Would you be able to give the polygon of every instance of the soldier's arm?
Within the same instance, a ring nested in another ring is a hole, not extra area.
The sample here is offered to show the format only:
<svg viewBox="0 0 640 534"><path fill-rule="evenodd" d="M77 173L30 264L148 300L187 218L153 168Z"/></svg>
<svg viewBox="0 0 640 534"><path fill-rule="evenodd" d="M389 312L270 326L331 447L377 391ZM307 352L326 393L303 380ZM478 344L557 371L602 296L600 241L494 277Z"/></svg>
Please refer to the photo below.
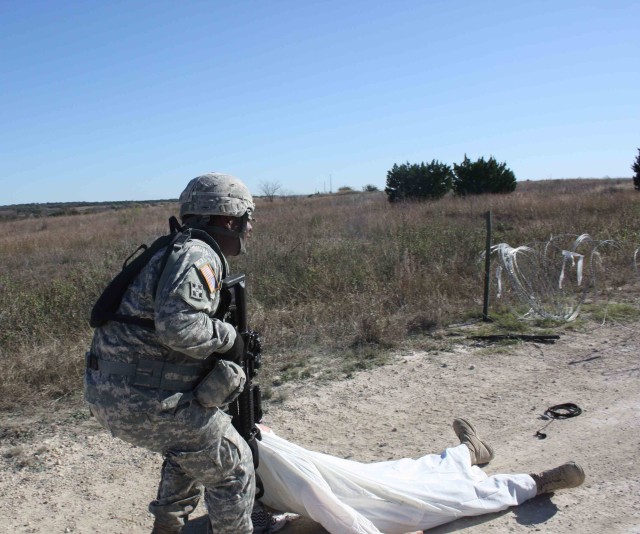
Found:
<svg viewBox="0 0 640 534"><path fill-rule="evenodd" d="M193 358L206 359L213 352L224 353L232 347L236 337L236 330L230 325L212 317L220 302L220 282L222 274L221 259L207 247L199 244L190 243L184 252L173 265L167 267L171 269L162 286L157 289L155 304L155 319L156 331L160 341L174 350L181 352Z"/></svg>

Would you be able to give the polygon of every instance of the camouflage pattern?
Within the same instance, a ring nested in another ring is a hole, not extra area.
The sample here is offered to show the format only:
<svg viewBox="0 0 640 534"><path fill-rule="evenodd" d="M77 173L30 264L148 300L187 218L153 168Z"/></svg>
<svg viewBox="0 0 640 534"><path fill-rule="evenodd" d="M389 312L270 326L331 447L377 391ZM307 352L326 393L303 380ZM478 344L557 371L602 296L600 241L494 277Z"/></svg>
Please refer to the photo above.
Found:
<svg viewBox="0 0 640 534"><path fill-rule="evenodd" d="M255 207L251 194L246 186L237 178L227 174L213 172L197 177L191 180L179 198L180 206L180 216L191 215L223 215L241 217L246 213L250 216Z"/></svg>
<svg viewBox="0 0 640 534"><path fill-rule="evenodd" d="M176 396L176 392L133 385L132 377L87 369L85 376L85 398L95 418L115 436L134 444L162 454L165 458L157 499L150 504L150 510L160 523L177 531L197 504L203 487L213 533L239 534L252 532L250 515L255 493L255 483L251 452L234 428L228 415L216 407L207 408L195 401L183 403L167 402ZM194 376L204 377L214 364L216 353L225 353L233 344L237 335L233 327L212 317L220 302L219 288L222 272L222 261L210 247L201 241L188 240L178 253L173 253L160 280L160 265L164 250L158 252L134 280L123 297L118 313L155 320L156 331L133 325L111 321L95 330L91 350L92 355L102 360L135 364L141 359L178 364L185 369L193 369L193 373L172 373L171 379L179 381L184 378L184 388L175 388L187 392Z"/></svg>

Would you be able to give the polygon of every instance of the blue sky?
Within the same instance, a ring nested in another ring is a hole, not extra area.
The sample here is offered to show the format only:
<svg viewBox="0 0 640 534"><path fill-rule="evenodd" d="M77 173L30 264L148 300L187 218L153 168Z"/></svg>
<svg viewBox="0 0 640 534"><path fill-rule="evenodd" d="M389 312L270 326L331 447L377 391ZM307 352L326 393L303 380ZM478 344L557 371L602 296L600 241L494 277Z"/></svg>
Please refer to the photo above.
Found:
<svg viewBox="0 0 640 534"><path fill-rule="evenodd" d="M129 1L0 0L0 205L31 202L133 200L176 198L191 177L218 169L241 177L257 195L262 184L279 182L286 193L310 193L348 186L358 189L369 183L384 188L387 170L395 163L438 160L450 164L491 154L508 165L519 179L632 176L630 168L640 146L640 3L636 1L447 1L408 0L244 1Z"/></svg>

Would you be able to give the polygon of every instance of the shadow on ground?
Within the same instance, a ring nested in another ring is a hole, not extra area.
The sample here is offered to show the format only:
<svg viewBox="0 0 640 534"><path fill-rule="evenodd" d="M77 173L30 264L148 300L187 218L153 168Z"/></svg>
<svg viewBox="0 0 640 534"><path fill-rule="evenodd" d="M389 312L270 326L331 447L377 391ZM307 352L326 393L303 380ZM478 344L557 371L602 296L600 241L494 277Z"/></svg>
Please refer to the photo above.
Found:
<svg viewBox="0 0 640 534"><path fill-rule="evenodd" d="M445 534L459 531L489 522L504 515L512 513L516 516L517 523L526 526L532 526L541 524L546 522L558 512L558 508L550 499L551 495L542 495L526 502L516 507L511 508L501 512L472 517L466 517L429 530L428 534Z"/></svg>
<svg viewBox="0 0 640 534"><path fill-rule="evenodd" d="M511 513L515 515L517 523L524 526L532 526L545 523L558 512L558 508L551 500L551 495L547 494L530 500L517 507L513 507L502 512L473 517L466 517L429 530L427 534L446 534L461 531L493 520L506 514ZM279 531L283 534L325 534L328 532L318 524L306 518L300 518ZM189 521L182 534L207 534L207 517L203 516Z"/></svg>

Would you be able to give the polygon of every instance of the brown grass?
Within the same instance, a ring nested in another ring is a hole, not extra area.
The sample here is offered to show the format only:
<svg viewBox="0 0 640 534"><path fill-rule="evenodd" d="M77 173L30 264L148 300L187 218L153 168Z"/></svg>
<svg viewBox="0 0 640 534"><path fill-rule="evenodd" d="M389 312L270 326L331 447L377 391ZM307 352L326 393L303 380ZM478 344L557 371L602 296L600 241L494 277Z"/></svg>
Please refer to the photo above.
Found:
<svg viewBox="0 0 640 534"><path fill-rule="evenodd" d="M506 242L514 246L547 239L550 235L590 233L597 240L613 239L626 245L608 256L604 287L621 287L638 281L629 277L629 250L640 245L640 197L629 180L527 182L511 195L446 198L440 201L391 205L381 193L284 198L258 204L256 225L247 256L230 260L234 271L248 273L252 326L263 333L267 375L299 376L322 375L338 356L344 370L365 367L388 348L421 343L439 326L482 315L482 276L479 256L485 245L485 213L491 209L494 222L494 243ZM91 306L108 280L117 273L124 259L142 242L148 243L167 230L166 220L178 206L167 204L92 214L1 222L0 232L0 408L10 408L25 397L58 398L80 391L84 351L92 335L87 320ZM291 373L300 362L320 360L320 364Z"/></svg>

